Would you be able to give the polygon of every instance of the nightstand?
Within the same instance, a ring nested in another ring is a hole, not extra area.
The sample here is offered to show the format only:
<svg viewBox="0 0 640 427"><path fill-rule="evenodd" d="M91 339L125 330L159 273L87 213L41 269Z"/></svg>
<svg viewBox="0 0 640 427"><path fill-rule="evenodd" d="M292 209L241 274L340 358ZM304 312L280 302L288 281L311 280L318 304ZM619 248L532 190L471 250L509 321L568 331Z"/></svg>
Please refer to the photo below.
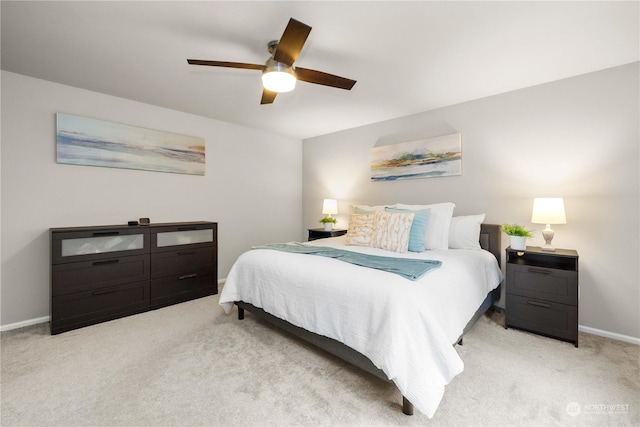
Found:
<svg viewBox="0 0 640 427"><path fill-rule="evenodd" d="M540 247L528 247L523 251L506 248L506 277L505 328L512 327L574 343L578 348L578 253L574 250L558 249L554 252L542 251Z"/></svg>
<svg viewBox="0 0 640 427"><path fill-rule="evenodd" d="M325 231L324 228L318 228L314 229L308 229L308 241L310 241L324 238L335 237L341 236L347 233L347 230L343 229L334 229L330 231Z"/></svg>

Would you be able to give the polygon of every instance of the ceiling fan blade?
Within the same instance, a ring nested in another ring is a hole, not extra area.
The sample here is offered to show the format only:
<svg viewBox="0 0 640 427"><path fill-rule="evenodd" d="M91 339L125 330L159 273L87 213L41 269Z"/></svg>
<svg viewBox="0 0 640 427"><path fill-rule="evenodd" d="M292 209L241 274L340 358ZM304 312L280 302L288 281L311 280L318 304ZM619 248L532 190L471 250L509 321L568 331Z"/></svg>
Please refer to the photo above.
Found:
<svg viewBox="0 0 640 427"><path fill-rule="evenodd" d="M269 104L273 103L278 93L277 92L273 92L266 89L263 89L263 91L261 101L261 105L264 104Z"/></svg>
<svg viewBox="0 0 640 427"><path fill-rule="evenodd" d="M200 65L209 66L224 67L246 69L262 70L266 67L264 65L244 63L234 62L219 61L207 60L187 59L187 62L192 65Z"/></svg>
<svg viewBox="0 0 640 427"><path fill-rule="evenodd" d="M288 23L281 38L278 43L276 50L273 57L275 61L291 66L298 57L301 50L312 28L309 26L292 18L291 18Z"/></svg>
<svg viewBox="0 0 640 427"><path fill-rule="evenodd" d="M298 80L342 89L349 90L355 85L356 81L354 80L314 70L304 68L296 67L295 72Z"/></svg>

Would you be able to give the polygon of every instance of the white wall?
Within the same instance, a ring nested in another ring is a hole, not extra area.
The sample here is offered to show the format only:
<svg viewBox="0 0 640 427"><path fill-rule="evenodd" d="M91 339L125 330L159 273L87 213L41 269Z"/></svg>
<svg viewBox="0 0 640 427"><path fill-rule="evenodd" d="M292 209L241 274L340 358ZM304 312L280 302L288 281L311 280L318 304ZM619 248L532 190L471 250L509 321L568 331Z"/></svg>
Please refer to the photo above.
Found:
<svg viewBox="0 0 640 427"><path fill-rule="evenodd" d="M3 71L1 85L2 104L1 157L1 326L49 316L49 227L58 227L110 224L125 224L129 220L148 217L154 222L190 221L201 220L219 222L219 277L224 278L237 257L252 245L269 242L301 239L301 141L240 126L53 83ZM56 164L55 115L56 111L144 127L202 137L206 140L206 175L198 176L131 170Z"/></svg>
<svg viewBox="0 0 640 427"><path fill-rule="evenodd" d="M556 247L576 249L579 253L580 283L579 321L582 326L634 338L640 338L640 259L638 246L640 242L639 66L635 63L628 65L346 131L305 140L303 150L303 228L318 226L323 198L337 198L339 202L338 226L347 227L349 204L422 203L453 201L457 205L455 215L486 212L486 223L519 223L537 231L536 237L527 243L533 246L544 245L541 233L543 226L530 223L533 197L564 197L568 224L554 226L556 233L553 243ZM443 135L458 132L462 134L463 176L370 183L369 166L371 147ZM503 246L509 245L504 235Z"/></svg>

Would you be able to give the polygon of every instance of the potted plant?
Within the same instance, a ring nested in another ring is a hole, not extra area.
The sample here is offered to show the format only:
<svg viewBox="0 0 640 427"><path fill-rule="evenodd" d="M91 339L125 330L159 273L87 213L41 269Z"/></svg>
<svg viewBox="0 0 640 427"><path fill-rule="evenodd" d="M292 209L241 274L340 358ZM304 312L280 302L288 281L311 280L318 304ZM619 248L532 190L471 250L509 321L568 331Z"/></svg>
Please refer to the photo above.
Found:
<svg viewBox="0 0 640 427"><path fill-rule="evenodd" d="M333 226L336 222L336 219L331 217L325 217L318 221L324 225L324 230L327 231L331 231Z"/></svg>
<svg viewBox="0 0 640 427"><path fill-rule="evenodd" d="M512 249L519 250L525 250L526 246L526 239L533 236L531 232L525 228L519 225L515 224L506 224L501 227L505 233L510 236L510 245Z"/></svg>

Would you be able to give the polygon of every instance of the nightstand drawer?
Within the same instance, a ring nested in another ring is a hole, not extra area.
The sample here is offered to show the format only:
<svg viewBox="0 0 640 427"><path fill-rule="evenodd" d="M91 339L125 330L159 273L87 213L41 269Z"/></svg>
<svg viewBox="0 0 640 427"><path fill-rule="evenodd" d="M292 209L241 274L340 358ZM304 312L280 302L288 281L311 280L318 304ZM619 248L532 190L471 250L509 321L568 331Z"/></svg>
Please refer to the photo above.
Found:
<svg viewBox="0 0 640 427"><path fill-rule="evenodd" d="M539 333L577 343L577 328L578 310L576 306L556 303L538 299L506 294L506 304L508 308L505 321L507 327L514 327Z"/></svg>
<svg viewBox="0 0 640 427"><path fill-rule="evenodd" d="M510 264L507 273L507 293L511 294L540 299L547 301L577 306L578 302L578 279L577 272L543 267Z"/></svg>

